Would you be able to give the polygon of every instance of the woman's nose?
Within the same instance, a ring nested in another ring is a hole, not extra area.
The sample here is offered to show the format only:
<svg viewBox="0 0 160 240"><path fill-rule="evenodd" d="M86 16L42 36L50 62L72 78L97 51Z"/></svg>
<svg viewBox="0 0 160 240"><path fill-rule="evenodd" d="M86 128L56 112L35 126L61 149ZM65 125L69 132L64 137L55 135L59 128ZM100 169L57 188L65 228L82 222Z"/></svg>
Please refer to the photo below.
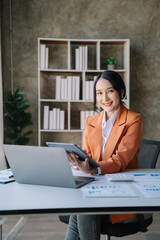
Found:
<svg viewBox="0 0 160 240"><path fill-rule="evenodd" d="M109 99L109 97L107 93L104 93L104 99L105 101Z"/></svg>

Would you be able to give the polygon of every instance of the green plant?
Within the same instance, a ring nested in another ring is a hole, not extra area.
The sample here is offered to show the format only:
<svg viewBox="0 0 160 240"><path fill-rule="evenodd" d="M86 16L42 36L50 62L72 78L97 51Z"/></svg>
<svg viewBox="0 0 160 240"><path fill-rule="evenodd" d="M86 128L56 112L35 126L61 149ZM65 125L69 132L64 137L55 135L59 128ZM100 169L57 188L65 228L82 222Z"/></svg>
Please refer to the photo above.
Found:
<svg viewBox="0 0 160 240"><path fill-rule="evenodd" d="M110 64L116 65L114 64L116 64L116 60L112 57L108 57L110 58L105 59L105 64L109 65Z"/></svg>
<svg viewBox="0 0 160 240"><path fill-rule="evenodd" d="M5 112L4 117L4 123L5 129L4 127L5 132L4 137L5 135L5 143L15 144L20 145L26 145L29 141L29 137L32 133L32 131L24 131L31 125L32 125L31 118L31 114L25 111L30 107L28 100L24 100L24 94L22 90L18 88L19 89L16 89L14 93L8 93L7 95L7 99L4 103L4 108Z"/></svg>

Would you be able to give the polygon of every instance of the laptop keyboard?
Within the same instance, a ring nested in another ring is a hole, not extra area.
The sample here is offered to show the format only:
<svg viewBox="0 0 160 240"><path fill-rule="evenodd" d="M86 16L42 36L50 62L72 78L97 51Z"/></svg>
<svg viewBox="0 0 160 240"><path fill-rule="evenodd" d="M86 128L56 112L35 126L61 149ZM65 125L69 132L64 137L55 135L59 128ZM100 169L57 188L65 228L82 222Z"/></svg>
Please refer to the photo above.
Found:
<svg viewBox="0 0 160 240"><path fill-rule="evenodd" d="M77 185L81 185L81 186L86 184L90 182L95 180L95 178L93 177L88 177L78 176L74 176L74 177L76 184Z"/></svg>

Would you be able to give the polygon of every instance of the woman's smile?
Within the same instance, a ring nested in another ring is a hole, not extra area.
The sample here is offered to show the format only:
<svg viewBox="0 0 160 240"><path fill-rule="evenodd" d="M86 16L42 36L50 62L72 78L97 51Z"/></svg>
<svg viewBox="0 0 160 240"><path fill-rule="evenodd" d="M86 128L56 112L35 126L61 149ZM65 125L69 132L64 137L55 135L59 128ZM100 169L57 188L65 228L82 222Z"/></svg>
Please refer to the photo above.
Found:
<svg viewBox="0 0 160 240"><path fill-rule="evenodd" d="M106 103L101 103L106 107L107 107L111 106L113 102L110 102Z"/></svg>

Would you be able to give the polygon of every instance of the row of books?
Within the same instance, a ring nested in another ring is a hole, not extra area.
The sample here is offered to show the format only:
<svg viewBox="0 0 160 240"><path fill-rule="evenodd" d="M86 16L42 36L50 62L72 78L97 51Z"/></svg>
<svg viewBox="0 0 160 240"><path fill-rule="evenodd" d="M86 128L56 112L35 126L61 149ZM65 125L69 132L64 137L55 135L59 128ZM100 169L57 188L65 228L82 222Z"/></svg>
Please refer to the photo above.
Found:
<svg viewBox="0 0 160 240"><path fill-rule="evenodd" d="M84 85L85 83L85 91L83 93L83 100L88 100L93 101L94 97L94 81L96 80L97 76L93 76L92 80L91 78L90 81L85 81Z"/></svg>
<svg viewBox="0 0 160 240"><path fill-rule="evenodd" d="M78 70L87 70L88 68L88 46L79 46L79 48L76 48L75 51L75 69ZM45 44L40 44L40 68L43 69L48 69L49 53L49 48L45 46L47 45Z"/></svg>
<svg viewBox="0 0 160 240"><path fill-rule="evenodd" d="M64 78L65 77L60 76L56 76L56 80L55 95L55 99L58 100L80 100L80 76L68 76ZM85 81L84 84L85 84L82 98L84 99L82 100L88 100L93 101L94 83L94 81ZM94 78L95 80L95 77Z"/></svg>
<svg viewBox="0 0 160 240"><path fill-rule="evenodd" d="M49 48L45 46L47 45L44 44L40 44L40 68L43 69L48 69L49 54Z"/></svg>
<svg viewBox="0 0 160 240"><path fill-rule="evenodd" d="M60 109L61 108L56 108L50 109L49 106L44 106L43 119L43 129L46 130L64 130L65 128L65 111ZM88 116L92 116L96 114L96 112L92 110L87 110L89 111L80 111L80 129L85 129L85 123L86 119Z"/></svg>
<svg viewBox="0 0 160 240"><path fill-rule="evenodd" d="M61 108L56 108L50 109L49 106L44 106L43 125L43 129L46 130L63 130L65 127L65 111L60 109Z"/></svg>
<svg viewBox="0 0 160 240"><path fill-rule="evenodd" d="M96 112L92 110L87 110L89 111L80 111L80 127L83 131L85 128L85 123L86 119L88 116L92 116L96 114Z"/></svg>
<svg viewBox="0 0 160 240"><path fill-rule="evenodd" d="M61 76L56 76L55 99L58 100L79 100L80 98L80 76L68 76L65 78Z"/></svg>
<svg viewBox="0 0 160 240"><path fill-rule="evenodd" d="M75 69L78 70L87 70L88 68L88 46L79 46L79 47L75 49Z"/></svg>
<svg viewBox="0 0 160 240"><path fill-rule="evenodd" d="M94 85L94 81L85 81L85 90L83 94L83 100L88 100L93 101L94 93L93 95L94 91L93 87Z"/></svg>

